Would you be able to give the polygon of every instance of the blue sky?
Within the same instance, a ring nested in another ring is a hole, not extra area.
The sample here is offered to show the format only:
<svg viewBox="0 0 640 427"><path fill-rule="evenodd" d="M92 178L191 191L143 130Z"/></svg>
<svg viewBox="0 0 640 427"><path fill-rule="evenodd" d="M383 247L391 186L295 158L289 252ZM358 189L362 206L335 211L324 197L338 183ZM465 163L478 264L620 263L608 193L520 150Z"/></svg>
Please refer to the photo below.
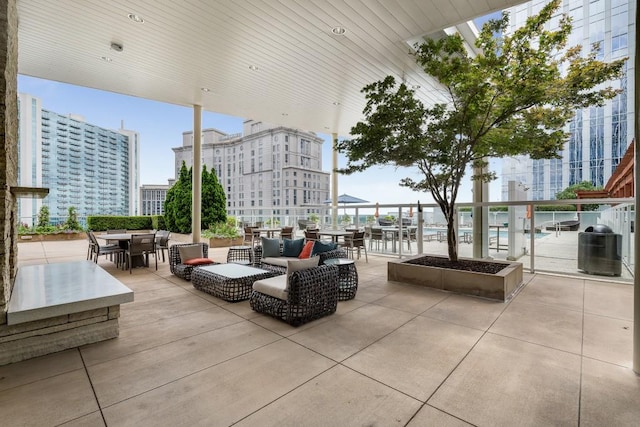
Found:
<svg viewBox="0 0 640 427"><path fill-rule="evenodd" d="M168 178L173 178L174 164L174 154L171 148L182 145L182 133L193 128L193 109L128 96L19 75L18 80L18 90L41 99L43 108L62 114L77 114L83 116L88 123L111 129L118 129L124 120L124 128L139 132L141 140L141 184L166 184ZM396 170L392 167L375 167L364 172L348 176L339 176L339 194L347 193L375 203L414 203L419 200L424 203L432 203L431 195L424 193L417 193L399 186L400 179L405 177L420 178L416 171L411 169ZM246 119L209 112L203 112L202 123L203 128L213 127L230 134L242 132L242 122ZM319 134L326 141L323 145L323 171L331 170L331 140L329 135ZM458 202L471 201L471 186L468 178L459 192ZM500 200L500 180L491 183L490 200ZM493 159L490 166L500 174L501 162ZM346 160L344 156L339 156L339 167L345 166ZM487 19L479 18L476 22L480 24Z"/></svg>
<svg viewBox="0 0 640 427"><path fill-rule="evenodd" d="M83 116L88 123L111 129L119 129L123 120L125 128L139 132L141 140L141 184L166 184L168 178L173 178L174 164L174 152L170 149L182 145L182 133L193 128L193 112L190 108L50 81L24 76L18 76L18 90L41 99L43 108L62 114L77 114ZM424 203L432 203L432 197L424 193L416 193L398 185L401 178L408 176L419 178L415 171L409 169L397 170L391 167L374 167L365 172L347 176L339 176L339 194L346 193L359 197L374 203L414 203L418 200ZM202 124L203 128L213 127L230 134L242 132L242 123L245 119L209 112L203 112ZM323 145L323 170L327 171L331 170L331 144L329 135L319 134L326 141ZM471 201L470 183L466 182L460 192L459 202ZM491 200L499 200L499 181L492 184L491 193ZM345 156L339 156L339 168L346 164ZM492 167L499 167L495 160Z"/></svg>

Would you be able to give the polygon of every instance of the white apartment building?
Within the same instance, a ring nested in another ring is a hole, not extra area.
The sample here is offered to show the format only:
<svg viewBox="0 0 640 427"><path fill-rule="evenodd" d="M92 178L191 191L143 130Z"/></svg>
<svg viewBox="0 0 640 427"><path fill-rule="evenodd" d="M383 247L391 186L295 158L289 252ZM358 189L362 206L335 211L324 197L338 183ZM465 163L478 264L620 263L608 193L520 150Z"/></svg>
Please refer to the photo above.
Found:
<svg viewBox="0 0 640 427"><path fill-rule="evenodd" d="M140 188L140 215L164 215L164 203L166 199L167 192L170 187L169 185L142 185Z"/></svg>
<svg viewBox="0 0 640 427"><path fill-rule="evenodd" d="M611 83L613 87L622 88L623 92L602 107L594 107L577 110L575 117L566 128L570 135L561 153L562 159L533 160L526 156L503 159L502 183L502 200L507 200L507 185L510 180L524 183L529 189L529 198L533 200L554 199L556 194L572 184L588 181L599 187L605 185L623 156L634 135L633 116L635 33L635 12L636 2L632 0L564 0L560 12L566 13L572 17L573 30L568 42L569 46L582 45L584 54L589 53L594 42L601 43L595 57L607 61L628 57L625 76L619 80ZM527 17L539 12L547 0L535 0L509 9L511 31L523 25ZM551 25L558 25L557 17L552 20Z"/></svg>
<svg viewBox="0 0 640 427"><path fill-rule="evenodd" d="M65 221L70 206L76 207L78 218L82 221L89 215L138 215L139 205L139 133L123 129L111 130L87 123L79 115L62 115L42 108L41 99L22 93L18 95L19 107L18 182L21 186L49 188L49 195L42 199L19 199L18 204L18 221L30 225L34 224L41 206L48 205L51 221L55 223Z"/></svg>
<svg viewBox="0 0 640 427"><path fill-rule="evenodd" d="M215 171L219 181L224 187L227 199L227 211L229 215L240 217L251 215L285 215L294 214L287 208L313 204L321 204L329 198L330 186L330 173L322 171L322 148L323 140L314 133L270 124L253 120L245 120L242 133L228 135L216 129L206 129L202 131L202 164ZM178 177L183 160L188 168L192 166L193 131L183 132L183 145L173 149L175 156L175 176Z"/></svg>

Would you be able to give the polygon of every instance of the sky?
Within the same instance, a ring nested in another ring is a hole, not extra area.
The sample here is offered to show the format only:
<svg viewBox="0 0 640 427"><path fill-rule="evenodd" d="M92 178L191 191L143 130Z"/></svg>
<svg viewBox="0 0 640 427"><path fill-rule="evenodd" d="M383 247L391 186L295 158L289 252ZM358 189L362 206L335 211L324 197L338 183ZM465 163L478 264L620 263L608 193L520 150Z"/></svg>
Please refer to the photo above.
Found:
<svg viewBox="0 0 640 427"><path fill-rule="evenodd" d="M141 181L142 185L157 184L167 184L167 180L174 178L174 155L172 148L182 146L182 133L193 129L193 110L189 108L57 82L18 75L18 91L40 98L43 108L59 114L76 114L82 116L87 123L110 129L120 129L123 122L125 129L137 131L140 135ZM338 175L338 194L346 193L374 203L378 202L382 204L414 203L419 200L423 203L434 203L430 194L414 192L399 185L401 179L407 177L422 179L416 169L396 169L392 167L373 167L366 171L347 176ZM202 128L215 128L228 134L241 133L244 118L203 111ZM318 134L323 140L322 169L329 172L332 166L331 137L326 134ZM458 202L470 202L472 198L471 184L468 173L459 193ZM490 183L490 201L500 201L500 179ZM491 160L489 167L500 175L502 163L498 160ZM338 167L346 166L346 156L339 154ZM477 18L476 25L481 25L487 18ZM349 135L339 135L341 140ZM249 119L261 120L258 116Z"/></svg>

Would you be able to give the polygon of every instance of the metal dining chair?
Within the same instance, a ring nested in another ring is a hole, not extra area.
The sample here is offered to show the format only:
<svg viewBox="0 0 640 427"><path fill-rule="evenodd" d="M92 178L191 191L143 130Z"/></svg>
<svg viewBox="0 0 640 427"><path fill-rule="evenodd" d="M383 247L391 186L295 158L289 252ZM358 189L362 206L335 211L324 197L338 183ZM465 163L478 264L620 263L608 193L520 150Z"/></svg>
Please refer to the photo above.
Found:
<svg viewBox="0 0 640 427"><path fill-rule="evenodd" d="M156 254L155 243L155 233L149 233L145 234L133 234L126 250L125 249L126 265L132 274L133 257L143 256L147 267L149 266L149 254ZM157 269L157 256L154 256L156 271Z"/></svg>

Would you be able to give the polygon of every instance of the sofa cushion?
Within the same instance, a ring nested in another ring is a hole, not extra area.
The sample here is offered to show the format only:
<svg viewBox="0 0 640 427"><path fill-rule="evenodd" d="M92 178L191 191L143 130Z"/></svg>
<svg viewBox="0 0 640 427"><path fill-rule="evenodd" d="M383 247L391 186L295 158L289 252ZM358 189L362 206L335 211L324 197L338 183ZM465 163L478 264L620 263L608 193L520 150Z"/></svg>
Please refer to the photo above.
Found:
<svg viewBox="0 0 640 427"><path fill-rule="evenodd" d="M328 252L337 248L337 244L336 244L332 242L323 242L318 240L314 242L312 253L311 255L314 256L320 253Z"/></svg>
<svg viewBox="0 0 640 427"><path fill-rule="evenodd" d="M192 245L179 246L178 249L180 255L180 259L181 263L186 263L184 262L192 259L203 258L203 249L202 245L198 244L194 244Z"/></svg>
<svg viewBox="0 0 640 427"><path fill-rule="evenodd" d="M292 273L296 271L305 270L310 268L317 267L319 262L319 257L315 256L308 259L304 259L290 260L287 261L287 271L285 276L286 278L286 288L288 291L289 285L289 278Z"/></svg>
<svg viewBox="0 0 640 427"><path fill-rule="evenodd" d="M287 277L284 275L280 275L260 280L253 282L253 290L282 300L286 301L288 297L287 284Z"/></svg>
<svg viewBox="0 0 640 427"><path fill-rule="evenodd" d="M274 257L280 257L280 240L271 238L261 237L262 247L262 254L263 258Z"/></svg>
<svg viewBox="0 0 640 427"><path fill-rule="evenodd" d="M261 262L263 263L280 266L286 268L287 266L287 261L294 258L282 257L270 257L266 258L262 258Z"/></svg>
<svg viewBox="0 0 640 427"><path fill-rule="evenodd" d="M214 261L208 258L194 258L182 262L184 264L192 266L206 265L214 263Z"/></svg>
<svg viewBox="0 0 640 427"><path fill-rule="evenodd" d="M314 245L314 241L308 241L301 252L298 257L301 259L307 259L311 257L311 253L313 249Z"/></svg>
<svg viewBox="0 0 640 427"><path fill-rule="evenodd" d="M298 257L302 251L305 243L303 238L299 239L283 239L283 251L282 255L286 257Z"/></svg>

